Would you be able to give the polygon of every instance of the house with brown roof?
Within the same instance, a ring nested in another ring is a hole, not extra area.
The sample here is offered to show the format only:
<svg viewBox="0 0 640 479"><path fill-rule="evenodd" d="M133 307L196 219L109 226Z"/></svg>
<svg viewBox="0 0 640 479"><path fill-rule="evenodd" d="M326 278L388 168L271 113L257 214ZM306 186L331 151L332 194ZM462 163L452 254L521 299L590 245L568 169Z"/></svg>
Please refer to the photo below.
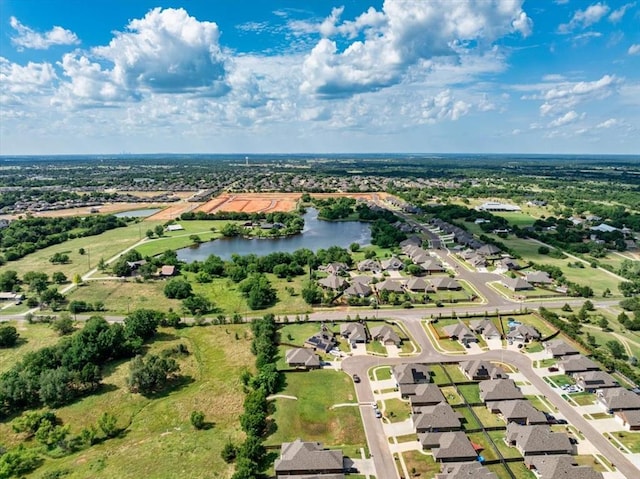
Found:
<svg viewBox="0 0 640 479"><path fill-rule="evenodd" d="M392 327L388 325L384 325L376 327L370 329L371 339L379 341L384 345L399 345L402 341L400 337Z"/></svg>
<svg viewBox="0 0 640 479"><path fill-rule="evenodd" d="M395 380L403 398L405 398L415 394L416 386L420 384L426 384L431 382L430 369L428 365L419 363L406 363L393 366L392 369L392 375Z"/></svg>
<svg viewBox="0 0 640 479"><path fill-rule="evenodd" d="M387 271L396 271L400 270L404 268L404 263L398 258L394 256L390 258L382 260L381 265L382 270Z"/></svg>
<svg viewBox="0 0 640 479"><path fill-rule="evenodd" d="M553 358L558 358L563 356L567 356L580 354L580 352L576 349L561 339L549 341L544 343L545 349Z"/></svg>
<svg viewBox="0 0 640 479"><path fill-rule="evenodd" d="M475 333L480 334L486 339L496 339L501 338L501 333L493 322L490 319L484 318L483 319L470 321L470 327Z"/></svg>
<svg viewBox="0 0 640 479"><path fill-rule="evenodd" d="M324 278L319 279L318 282L319 285L326 289L337 290L341 290L348 286L348 282L343 278L335 274L331 274Z"/></svg>
<svg viewBox="0 0 640 479"><path fill-rule="evenodd" d="M388 278L381 282L376 284L376 288L378 292L385 291L397 293L403 293L404 291L403 285L401 281L398 281Z"/></svg>
<svg viewBox="0 0 640 479"><path fill-rule="evenodd" d="M368 285L358 281L353 281L351 285L346 288L343 293L346 297L352 296L353 297L358 297L362 298L370 296L373 292L371 287Z"/></svg>
<svg viewBox="0 0 640 479"><path fill-rule="evenodd" d="M348 271L349 267L346 263L338 262L332 262L324 266L320 266L318 269L325 272L329 274L334 274L336 275Z"/></svg>
<svg viewBox="0 0 640 479"><path fill-rule="evenodd" d="M430 406L446 401L440 389L436 384L427 383L416 384L413 390L413 394L408 396L412 408L424 406Z"/></svg>
<svg viewBox="0 0 640 479"><path fill-rule="evenodd" d="M482 380L504 378L508 377L502 368L484 360L474 360L472 361L465 361L460 363L459 366L461 370L465 375L465 376L471 380Z"/></svg>
<svg viewBox="0 0 640 479"><path fill-rule="evenodd" d="M159 272L159 276L164 277L170 277L175 275L176 273L176 266L174 265L163 265L160 270Z"/></svg>
<svg viewBox="0 0 640 479"><path fill-rule="evenodd" d="M535 288L531 284L524 279L520 277L512 278L507 277L502 279L501 282L504 286L512 291L517 291L532 290Z"/></svg>
<svg viewBox="0 0 640 479"><path fill-rule="evenodd" d="M507 425L506 437L506 441L508 445L516 447L524 457L535 455L573 454L574 448L566 434L553 432L548 425L527 425L525 426L512 422Z"/></svg>
<svg viewBox="0 0 640 479"><path fill-rule="evenodd" d="M579 355L573 355L569 357L563 357L561 361L558 364L559 369L562 373L571 375L579 372L600 370L600 366L590 359L582 355L578 354Z"/></svg>
<svg viewBox="0 0 640 479"><path fill-rule="evenodd" d="M294 442L282 444L281 453L280 458L276 459L274 465L274 469L277 479L311 478L318 479L344 479L344 460L342 452L338 450L328 450L323 448L321 443L311 442L304 442L297 438Z"/></svg>
<svg viewBox="0 0 640 479"><path fill-rule="evenodd" d="M576 385L583 391L593 393L598 389L618 387L620 386L613 376L601 370L595 371L586 371L574 374L574 378L576 379Z"/></svg>
<svg viewBox="0 0 640 479"><path fill-rule="evenodd" d="M465 346L472 342L477 343L478 339L474 333L461 321L458 321L457 323L443 327L442 330L447 334L450 339L457 340Z"/></svg>
<svg viewBox="0 0 640 479"><path fill-rule="evenodd" d="M434 459L441 462L455 462L474 461L477 457L476 451L464 432L460 431L449 431L451 432L436 433L432 432L419 434L418 439L424 448L431 448Z"/></svg>
<svg viewBox="0 0 640 479"><path fill-rule="evenodd" d="M547 424L548 422L546 415L532 406L530 402L526 400L511 400L507 401L500 401L496 403L492 403L493 412L497 412L507 423L514 422L523 425L528 425Z"/></svg>
<svg viewBox="0 0 640 479"><path fill-rule="evenodd" d="M429 280L430 284L430 288L434 291L439 290L461 290L462 286L455 279L447 277L434 277Z"/></svg>
<svg viewBox="0 0 640 479"><path fill-rule="evenodd" d="M421 268L424 271L428 274L440 273L446 271L443 265L437 261L431 258L424 261L417 263Z"/></svg>
<svg viewBox="0 0 640 479"><path fill-rule="evenodd" d="M521 399L525 399L521 391L512 379L492 379L479 382L479 387L480 391L479 393L480 399L489 407L489 402L505 401Z"/></svg>
<svg viewBox="0 0 640 479"><path fill-rule="evenodd" d="M340 333L342 337L346 339L351 343L366 343L368 340L368 333L365 325L359 322L341 323L340 329Z"/></svg>
<svg viewBox="0 0 640 479"><path fill-rule="evenodd" d="M640 409L635 409L633 410L624 410L616 411L614 414L615 419L623 425L627 430L632 431L640 431Z"/></svg>
<svg viewBox="0 0 640 479"><path fill-rule="evenodd" d="M596 396L597 400L605 409L605 410L611 413L624 410L636 410L640 409L640 396L622 387L618 387L616 388L608 388L596 391Z"/></svg>
<svg viewBox="0 0 640 479"><path fill-rule="evenodd" d="M382 269L379 261L372 259L364 259L357 264L357 270L361 272L365 272L366 271L375 273L379 273Z"/></svg>
<svg viewBox="0 0 640 479"><path fill-rule="evenodd" d="M537 476L541 479L603 479L603 474L594 470L591 467L578 465L573 456L560 454L562 455L542 455L525 458L525 463L530 469L534 470Z"/></svg>
<svg viewBox="0 0 640 479"><path fill-rule="evenodd" d="M320 368L320 357L308 348L294 348L286 351L285 356L285 360L288 366L292 367L308 369L315 369Z"/></svg>
<svg viewBox="0 0 640 479"><path fill-rule="evenodd" d="M443 464L440 474L435 475L434 479L498 479L497 475L485 467L478 461L470 462L448 464Z"/></svg>
<svg viewBox="0 0 640 479"><path fill-rule="evenodd" d="M462 427L462 422L463 416L457 412L446 402L442 402L434 405L415 408L411 417L415 429L417 433L434 432L442 432L460 430Z"/></svg>
<svg viewBox="0 0 640 479"><path fill-rule="evenodd" d="M526 281L532 284L549 285L553 283L553 279L552 279L547 272L541 271L533 271L526 274L525 277Z"/></svg>
<svg viewBox="0 0 640 479"><path fill-rule="evenodd" d="M408 291L419 292L425 293L428 285L425 279L418 277L410 277L405 286Z"/></svg>

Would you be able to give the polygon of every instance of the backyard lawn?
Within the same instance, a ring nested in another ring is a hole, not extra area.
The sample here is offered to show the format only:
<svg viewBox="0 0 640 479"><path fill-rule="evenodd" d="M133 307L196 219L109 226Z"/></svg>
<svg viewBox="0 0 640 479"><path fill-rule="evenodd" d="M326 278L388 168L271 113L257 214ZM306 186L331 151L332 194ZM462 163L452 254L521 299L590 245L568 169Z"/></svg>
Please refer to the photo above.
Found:
<svg viewBox="0 0 640 479"><path fill-rule="evenodd" d="M480 390L478 384L465 384L458 386L458 389L463 396L469 404L476 404L482 402L479 395Z"/></svg>
<svg viewBox="0 0 640 479"><path fill-rule="evenodd" d="M504 440L507 431L489 431L488 433L491 438L498 449L504 458L518 458L523 456L520 453L517 448L508 446Z"/></svg>
<svg viewBox="0 0 640 479"><path fill-rule="evenodd" d="M411 477L429 478L433 477L440 472L440 464L436 462L431 454L425 454L419 451L410 451L401 453L408 470L414 475Z"/></svg>
<svg viewBox="0 0 640 479"><path fill-rule="evenodd" d="M480 423L476 419L473 415L469 408L465 406L465 407L456 408L455 411L463 416L465 420L463 427L465 431L472 430L480 429L481 427Z"/></svg>
<svg viewBox="0 0 640 479"><path fill-rule="evenodd" d="M452 386L448 386L446 387L441 387L441 391L443 395L449 404L453 406L458 404L462 404L464 402L462 397L457 393L456 389Z"/></svg>
<svg viewBox="0 0 640 479"><path fill-rule="evenodd" d="M411 411L410 405L408 402L397 399L388 399L383 401L385 406L382 409L384 416L387 417L390 422L400 422L404 421L410 417Z"/></svg>
<svg viewBox="0 0 640 479"><path fill-rule="evenodd" d="M432 373L432 380L435 384L439 385L446 385L451 384L451 382L445 373L442 365L438 364L434 364L430 366Z"/></svg>
<svg viewBox="0 0 640 479"><path fill-rule="evenodd" d="M473 433L467 434L468 439L474 444L482 446L482 450L477 452L486 460L489 461L499 459L496 451L488 439L483 432L477 432Z"/></svg>
<svg viewBox="0 0 640 479"><path fill-rule="evenodd" d="M470 380L466 377L457 364L446 364L442 366L447 372L451 378L454 383L466 382Z"/></svg>
<svg viewBox="0 0 640 479"><path fill-rule="evenodd" d="M317 370L304 373L285 373L286 387L280 394L296 397L296 399L279 398L275 400L275 412L272 416L276 425L276 431L265 440L268 445L277 445L300 438L310 441L322 442L326 447L349 446L365 446L366 442L352 380L345 374L331 370ZM353 405L332 407L344 403Z"/></svg>
<svg viewBox="0 0 640 479"><path fill-rule="evenodd" d="M479 419L482 424L486 427L506 427L506 423L496 414L491 413L485 406L474 406L473 410Z"/></svg>

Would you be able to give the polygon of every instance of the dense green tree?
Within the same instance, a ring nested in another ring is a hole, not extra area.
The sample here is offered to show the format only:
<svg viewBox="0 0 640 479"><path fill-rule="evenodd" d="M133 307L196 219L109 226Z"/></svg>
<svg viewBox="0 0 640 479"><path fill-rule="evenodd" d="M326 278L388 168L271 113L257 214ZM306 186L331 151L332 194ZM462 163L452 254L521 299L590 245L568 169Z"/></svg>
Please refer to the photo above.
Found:
<svg viewBox="0 0 640 479"><path fill-rule="evenodd" d="M130 391L146 395L151 394L163 388L169 380L179 369L178 365L174 359L170 358L165 358L154 355L150 355L145 359L141 356L137 356L131 362L128 382Z"/></svg>
<svg viewBox="0 0 640 479"><path fill-rule="evenodd" d="M200 294L196 294L185 298L182 302L183 307L190 313L194 315L201 315L206 314L212 311L214 307L212 303L209 299L204 296Z"/></svg>
<svg viewBox="0 0 640 479"><path fill-rule="evenodd" d="M0 291L10 292L14 290L14 289L19 283L18 275L16 271L8 270L0 273Z"/></svg>
<svg viewBox="0 0 640 479"><path fill-rule="evenodd" d="M175 278L168 281L164 288L164 293L166 297L173 299L184 299L192 295L193 293L191 284L185 280L181 278Z"/></svg>
<svg viewBox="0 0 640 479"><path fill-rule="evenodd" d="M0 348L7 348L15 346L19 338L19 334L14 326L8 325L0 325Z"/></svg>
<svg viewBox="0 0 640 479"><path fill-rule="evenodd" d="M68 280L67 276L62 272L58 271L52 274L52 281L57 284L63 284L67 282Z"/></svg>
<svg viewBox="0 0 640 479"><path fill-rule="evenodd" d="M622 359L626 358L626 352L624 346L617 340L610 340L605 343L605 345L609 350L615 359Z"/></svg>
<svg viewBox="0 0 640 479"><path fill-rule="evenodd" d="M244 294L247 299L247 304L252 310L263 309L271 306L275 304L277 300L277 296L275 290L266 276L258 273L254 273L248 278L241 282L238 289Z"/></svg>
<svg viewBox="0 0 640 479"><path fill-rule="evenodd" d="M320 303L323 297L322 290L312 281L306 281L301 291L301 295L304 300L307 304L316 304Z"/></svg>

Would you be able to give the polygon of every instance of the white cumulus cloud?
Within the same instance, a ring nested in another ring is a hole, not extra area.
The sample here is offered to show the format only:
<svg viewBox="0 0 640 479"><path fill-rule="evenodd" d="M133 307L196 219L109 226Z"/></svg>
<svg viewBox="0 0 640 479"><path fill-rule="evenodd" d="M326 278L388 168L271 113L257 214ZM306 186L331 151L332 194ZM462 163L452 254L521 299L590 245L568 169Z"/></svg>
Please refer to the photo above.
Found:
<svg viewBox="0 0 640 479"><path fill-rule="evenodd" d="M631 2L633 3L628 3L617 9L611 12L611 13L608 18L608 20L614 23L619 22L624 16L629 9L635 6L636 2Z"/></svg>
<svg viewBox="0 0 640 479"><path fill-rule="evenodd" d="M569 23L561 24L558 28L559 33L569 33L577 29L586 28L600 21L611 9L605 3L599 2L590 6L584 10L579 10L575 12Z"/></svg>
<svg viewBox="0 0 640 479"><path fill-rule="evenodd" d="M302 91L326 97L336 97L377 90L400 82L410 67L440 57L459 56L462 52L486 49L495 40L510 33L518 32L525 36L530 33L532 23L521 7L523 1L492 0L472 5L468 3L433 0L426 2L418 2L411 0L385 0L381 12L370 9L353 23L338 23L342 9L334 10L318 29L325 37L320 39L306 59L303 66L304 81L301 87ZM338 50L337 43L329 38L333 34L351 35L361 29L366 29L365 39L354 41L342 51Z"/></svg>
<svg viewBox="0 0 640 479"><path fill-rule="evenodd" d="M572 110L550 122L548 126L553 128L565 125L574 122L581 117L574 111Z"/></svg>
<svg viewBox="0 0 640 479"><path fill-rule="evenodd" d="M600 123L595 127L598 128L610 128L619 124L619 123L618 119L610 118Z"/></svg>
<svg viewBox="0 0 640 479"><path fill-rule="evenodd" d="M581 102L594 99L601 99L606 97L611 94L617 82L616 76L611 75L605 75L598 80L592 81L568 82L568 81L544 84L542 93L528 98L533 99L542 99L544 102L540 107L540 113L544 116L561 111L570 109Z"/></svg>
<svg viewBox="0 0 640 479"><path fill-rule="evenodd" d="M56 79L56 75L52 65L49 63L38 63L30 62L24 66L14 63L3 57L0 57L0 82L3 86L2 90L14 93L28 93L37 92L50 85Z"/></svg>
<svg viewBox="0 0 640 479"><path fill-rule="evenodd" d="M640 44L633 44L629 47L628 52L628 54L631 55L635 55L640 53Z"/></svg>
<svg viewBox="0 0 640 479"><path fill-rule="evenodd" d="M59 26L55 26L49 31L42 33L37 32L31 28L24 25L15 17L10 17L10 25L17 34L11 37L11 42L19 48L42 49L47 49L52 46L57 45L75 45L81 43L75 33Z"/></svg>

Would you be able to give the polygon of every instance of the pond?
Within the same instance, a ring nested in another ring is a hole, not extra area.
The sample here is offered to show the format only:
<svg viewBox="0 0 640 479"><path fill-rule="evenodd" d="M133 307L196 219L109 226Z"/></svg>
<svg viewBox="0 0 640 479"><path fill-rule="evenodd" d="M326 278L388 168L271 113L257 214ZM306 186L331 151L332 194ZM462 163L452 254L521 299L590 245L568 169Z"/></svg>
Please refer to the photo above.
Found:
<svg viewBox="0 0 640 479"><path fill-rule="evenodd" d="M144 209L131 210L117 213L114 216L121 218L123 217L136 218L148 217L160 211L160 208L148 208Z"/></svg>
<svg viewBox="0 0 640 479"><path fill-rule="evenodd" d="M268 239L249 239L241 237L225 238L203 243L198 246L180 249L177 253L180 260L189 263L197 260L202 261L212 254L217 255L225 260L230 259L232 254L236 253L241 256L252 254L262 256L275 252L292 252L299 249L306 248L315 251L333 246L348 248L350 244L357 243L362 246L370 244L371 236L369 224L362 222L331 222L318 220L318 211L314 209L308 209L304 216L305 226L301 234L289 237Z"/></svg>

